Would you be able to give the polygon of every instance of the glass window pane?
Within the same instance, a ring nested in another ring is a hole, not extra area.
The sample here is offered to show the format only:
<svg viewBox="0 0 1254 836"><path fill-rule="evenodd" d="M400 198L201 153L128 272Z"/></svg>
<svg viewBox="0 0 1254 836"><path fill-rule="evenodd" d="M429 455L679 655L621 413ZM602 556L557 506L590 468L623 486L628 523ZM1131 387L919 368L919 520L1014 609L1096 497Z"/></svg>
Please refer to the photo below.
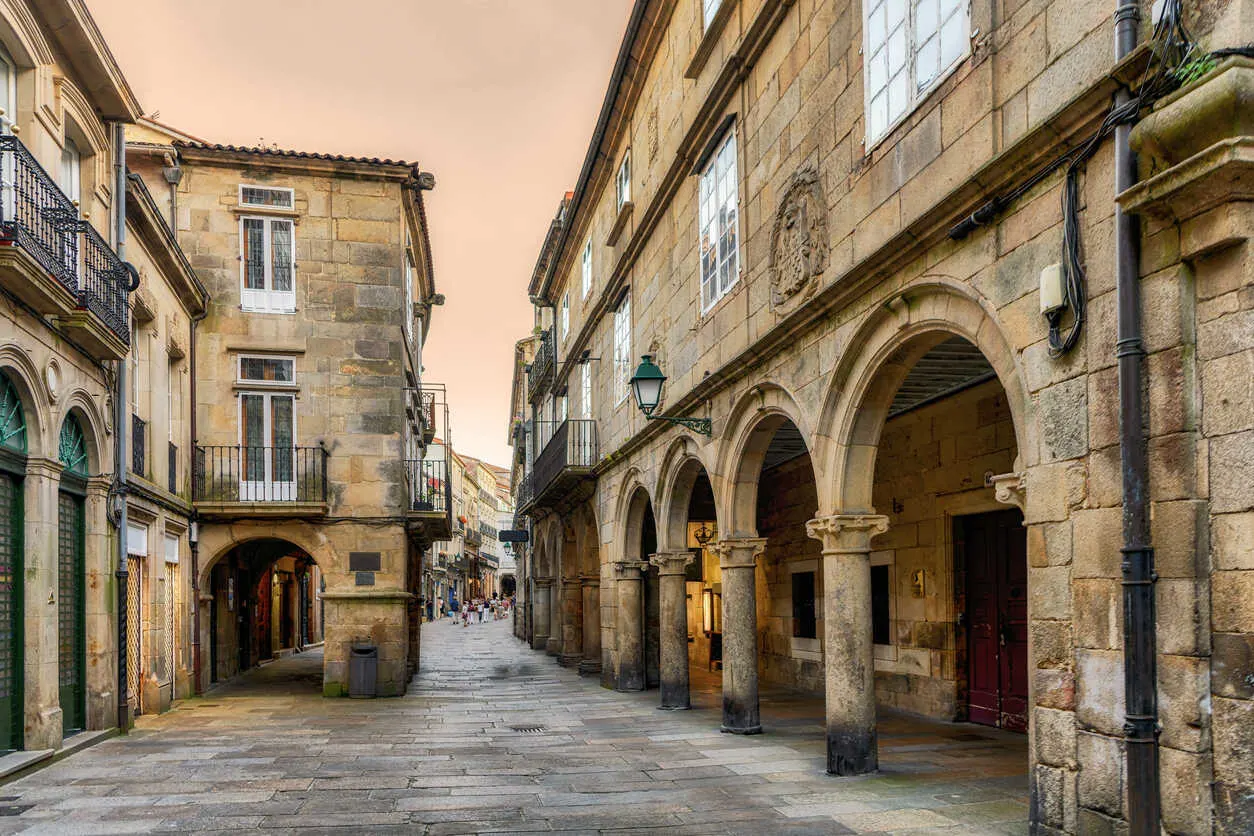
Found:
<svg viewBox="0 0 1254 836"><path fill-rule="evenodd" d="M872 92L878 92L885 86L887 79L887 61L886 50L881 50L868 61L868 90Z"/></svg>
<svg viewBox="0 0 1254 836"><path fill-rule="evenodd" d="M868 17L867 26L867 52L875 52L884 41L887 32L886 19L886 12L884 6L880 5L872 11Z"/></svg>
<svg viewBox="0 0 1254 836"><path fill-rule="evenodd" d="M885 4L886 22L887 29L892 29L905 20L906 14L906 0L888 0Z"/></svg>
<svg viewBox="0 0 1254 836"><path fill-rule="evenodd" d="M262 449L265 445L264 428L264 396L256 395L241 395L242 428L242 442L243 448L241 452L244 477L249 481L260 481L265 479L265 461Z"/></svg>
<svg viewBox="0 0 1254 836"><path fill-rule="evenodd" d="M285 396L271 396L272 416L272 444L274 448L273 467L273 477L275 481L292 481L293 475L292 449L293 441L293 429L292 425L293 399Z"/></svg>
<svg viewBox="0 0 1254 836"><path fill-rule="evenodd" d="M965 19L965 15L956 12L943 26L941 34L941 50L940 67L948 67L964 54L967 42Z"/></svg>
<svg viewBox="0 0 1254 836"><path fill-rule="evenodd" d="M271 231L273 254L272 274L273 280L273 290L286 292L292 290L292 224L287 221L273 221Z"/></svg>
<svg viewBox="0 0 1254 836"><path fill-rule="evenodd" d="M907 74L904 69L891 79L888 88L888 106L887 117L890 122L896 120L906 113L909 105Z"/></svg>
<svg viewBox="0 0 1254 836"><path fill-rule="evenodd" d="M265 290L264 235L264 220L250 218L244 220L244 250L243 255L245 267L245 288L253 290Z"/></svg>
<svg viewBox="0 0 1254 836"><path fill-rule="evenodd" d="M915 44L920 46L938 30L939 22L937 0L919 0L916 9L916 33Z"/></svg>
<svg viewBox="0 0 1254 836"><path fill-rule="evenodd" d="M939 52L938 37L933 37L920 48L916 59L917 73L917 89L922 91L936 78L939 68Z"/></svg>
<svg viewBox="0 0 1254 836"><path fill-rule="evenodd" d="M887 47L887 71L890 76L897 74L906 64L906 30L904 25L896 28L889 36Z"/></svg>

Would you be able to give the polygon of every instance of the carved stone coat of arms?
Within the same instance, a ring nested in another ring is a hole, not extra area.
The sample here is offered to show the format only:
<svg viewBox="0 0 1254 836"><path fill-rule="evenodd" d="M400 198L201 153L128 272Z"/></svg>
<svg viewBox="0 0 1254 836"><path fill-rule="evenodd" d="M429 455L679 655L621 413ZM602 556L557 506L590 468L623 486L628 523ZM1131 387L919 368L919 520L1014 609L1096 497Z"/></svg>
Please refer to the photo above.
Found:
<svg viewBox="0 0 1254 836"><path fill-rule="evenodd" d="M771 305L775 310L789 309L812 295L828 262L827 210L818 173L814 168L805 168L795 174L784 194L777 212L772 233L769 266L771 285Z"/></svg>

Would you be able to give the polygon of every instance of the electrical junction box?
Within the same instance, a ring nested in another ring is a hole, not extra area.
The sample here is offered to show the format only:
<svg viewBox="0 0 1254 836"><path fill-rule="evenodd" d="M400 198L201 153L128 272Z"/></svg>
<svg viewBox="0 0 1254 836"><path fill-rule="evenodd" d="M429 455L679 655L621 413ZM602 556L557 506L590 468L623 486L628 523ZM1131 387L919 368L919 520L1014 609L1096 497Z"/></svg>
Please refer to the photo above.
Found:
<svg viewBox="0 0 1254 836"><path fill-rule="evenodd" d="M1056 263L1043 268L1040 275L1040 309L1043 316L1067 307L1066 297L1064 291L1062 264Z"/></svg>

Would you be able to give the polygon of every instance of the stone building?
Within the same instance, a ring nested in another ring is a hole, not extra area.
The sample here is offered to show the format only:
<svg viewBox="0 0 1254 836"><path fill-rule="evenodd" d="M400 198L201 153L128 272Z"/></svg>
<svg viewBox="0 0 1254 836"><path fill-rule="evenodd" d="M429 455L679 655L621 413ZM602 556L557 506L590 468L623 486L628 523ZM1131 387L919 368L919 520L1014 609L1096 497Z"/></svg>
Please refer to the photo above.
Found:
<svg viewBox="0 0 1254 836"><path fill-rule="evenodd" d="M514 485L520 513L531 519L531 542L519 564L531 644L623 691L659 687L662 708L687 708L690 668L721 660L725 731L770 734L771 711L758 697L761 681L825 696L829 772L845 775L877 768L876 711L898 710L1026 732L1033 822L1036 832L1235 833L1254 830L1254 605L1254 504L1249 162L1254 63L1220 51L1254 41L1254 19L1242 2L1149 7L1054 0L1017 4L834 3L829 0L637 0L576 188L554 218L527 290L536 306L537 349L515 377L516 443L528 464ZM652 420L637 407L630 380L658 368L668 377ZM1135 127L1110 115L1134 96ZM1197 43L1185 59L1183 22Z"/></svg>
<svg viewBox="0 0 1254 836"><path fill-rule="evenodd" d="M132 164L163 211L175 219L178 240L213 298L195 337L195 409L192 415L191 498L198 522L190 569L199 603L194 614L201 687L286 651L325 639L324 694L347 694L349 651L359 643L378 647L378 694L399 695L417 666L422 553L451 525L446 462L423 458L442 408L435 389L421 380L421 352L435 306L444 300L435 292L423 197L435 179L415 165L399 161L210 144L148 122L132 138L146 153Z"/></svg>
<svg viewBox="0 0 1254 836"><path fill-rule="evenodd" d="M0 750L34 750L2 760L5 773L62 747L74 733L118 725L118 600L116 596L115 378L132 342L128 298L133 276L119 257L118 223L130 200L119 195L117 128L139 116L140 107L83 4L77 0L8 3L0 8ZM162 263L149 269L146 277L158 296L182 280ZM161 243L151 250L140 243L135 260L168 258L171 249Z"/></svg>

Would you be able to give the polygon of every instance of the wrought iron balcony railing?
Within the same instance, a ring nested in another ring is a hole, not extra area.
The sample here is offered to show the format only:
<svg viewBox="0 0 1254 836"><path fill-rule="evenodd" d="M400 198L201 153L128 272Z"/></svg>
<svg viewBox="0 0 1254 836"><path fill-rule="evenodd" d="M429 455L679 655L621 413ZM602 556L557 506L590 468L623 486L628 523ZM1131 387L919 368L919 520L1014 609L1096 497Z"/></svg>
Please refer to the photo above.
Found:
<svg viewBox="0 0 1254 836"><path fill-rule="evenodd" d="M532 501L539 501L547 491L568 476L579 478L586 476L598 462L598 438L596 421L587 419L570 419L558 424L537 457L531 474L533 495Z"/></svg>
<svg viewBox="0 0 1254 836"><path fill-rule="evenodd" d="M323 446L313 447L284 446L270 447L236 445L232 446L195 446L193 472L193 501L204 503L326 503L328 499L327 469L329 453Z"/></svg>
<svg viewBox="0 0 1254 836"><path fill-rule="evenodd" d="M497 539L498 531L494 526L484 522L480 522L479 527L479 531L484 538Z"/></svg>
<svg viewBox="0 0 1254 836"><path fill-rule="evenodd" d="M556 356L556 343L552 327L542 333L539 346L528 371L528 388L529 398L533 398L538 393L542 391L544 385L552 375L555 366Z"/></svg>
<svg viewBox="0 0 1254 836"><path fill-rule="evenodd" d="M131 415L131 472L146 479L146 433L147 423L136 415Z"/></svg>
<svg viewBox="0 0 1254 836"><path fill-rule="evenodd" d="M448 477L447 460L405 460L405 469L408 503L408 510L413 512L438 514L449 517L451 507L451 483Z"/></svg>
<svg viewBox="0 0 1254 836"><path fill-rule="evenodd" d="M131 277L130 270L89 223L80 219L79 210L15 135L3 134L0 138L0 239L21 248L76 299L79 307L95 314L124 345L129 344L127 293Z"/></svg>

